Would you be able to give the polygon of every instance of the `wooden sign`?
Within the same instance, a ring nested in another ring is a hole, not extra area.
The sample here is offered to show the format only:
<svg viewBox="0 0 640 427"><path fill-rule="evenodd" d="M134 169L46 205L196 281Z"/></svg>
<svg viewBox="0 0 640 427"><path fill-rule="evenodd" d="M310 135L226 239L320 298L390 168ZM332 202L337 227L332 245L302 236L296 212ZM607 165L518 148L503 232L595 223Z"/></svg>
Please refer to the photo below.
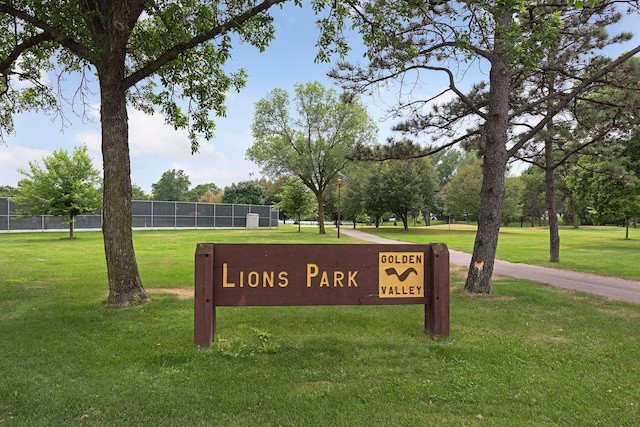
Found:
<svg viewBox="0 0 640 427"><path fill-rule="evenodd" d="M349 244L340 245L308 244L224 244L202 243L197 245L195 257L195 287L194 340L197 345L210 346L215 336L216 306L271 306L409 304L423 304L425 308L425 332L433 336L449 336L449 252L445 244L413 245L402 244L386 245L371 245Z"/></svg>

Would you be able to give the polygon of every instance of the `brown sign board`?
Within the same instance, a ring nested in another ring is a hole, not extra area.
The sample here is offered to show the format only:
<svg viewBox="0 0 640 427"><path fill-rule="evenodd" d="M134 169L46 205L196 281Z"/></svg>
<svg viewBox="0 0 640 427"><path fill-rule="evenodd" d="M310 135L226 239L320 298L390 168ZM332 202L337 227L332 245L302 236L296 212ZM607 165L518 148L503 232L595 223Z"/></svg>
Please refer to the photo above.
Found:
<svg viewBox="0 0 640 427"><path fill-rule="evenodd" d="M197 245L195 257L195 287L194 342L205 347L211 344L215 336L215 315L217 306L266 306L420 304L425 305L425 332L433 336L449 336L449 252L445 244L414 245L402 244L380 245L348 244L225 244L201 243Z"/></svg>

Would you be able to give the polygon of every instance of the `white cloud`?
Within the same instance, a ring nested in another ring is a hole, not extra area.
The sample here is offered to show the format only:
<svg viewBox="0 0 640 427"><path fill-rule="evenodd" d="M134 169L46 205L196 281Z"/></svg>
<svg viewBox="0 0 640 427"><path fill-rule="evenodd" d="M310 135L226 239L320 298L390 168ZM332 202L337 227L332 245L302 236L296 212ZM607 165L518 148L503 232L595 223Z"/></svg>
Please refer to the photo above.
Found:
<svg viewBox="0 0 640 427"><path fill-rule="evenodd" d="M183 170L190 180L193 186L203 183L212 182L221 187L237 182L257 177L257 167L244 159L244 153L252 142L249 124L243 121L250 120L240 114L233 117L243 117L240 121L226 118L215 118L217 127L213 141L200 140L199 152L192 154L187 132L183 130L177 131L165 123L161 114L150 116L138 111L129 110L129 139L132 173L132 182L142 187L144 191L150 192L152 183L157 182L165 171L172 169ZM86 143L92 140L91 135L84 135Z"/></svg>
<svg viewBox="0 0 640 427"><path fill-rule="evenodd" d="M192 186L202 183L214 182L217 185L221 185L218 183L233 181L234 177L234 172L230 170L212 166L205 167L204 165L184 164L177 163L171 166L178 170L184 170L185 174L189 176Z"/></svg>
<svg viewBox="0 0 640 427"><path fill-rule="evenodd" d="M131 158L146 155L155 155L168 158L186 158L191 156L191 148L186 130L175 130L164 122L164 118L159 114L149 115L137 110L129 110L129 139Z"/></svg>
<svg viewBox="0 0 640 427"><path fill-rule="evenodd" d="M78 132L73 135L73 139L77 145L86 145L90 151L100 153L101 151L101 135L99 131L93 130L86 131Z"/></svg>
<svg viewBox="0 0 640 427"><path fill-rule="evenodd" d="M17 169L29 170L29 161L35 161L42 164L42 158L51 155L52 151L41 149L35 149L22 146L10 146L0 145L0 184L7 185L16 186L18 181L23 178Z"/></svg>

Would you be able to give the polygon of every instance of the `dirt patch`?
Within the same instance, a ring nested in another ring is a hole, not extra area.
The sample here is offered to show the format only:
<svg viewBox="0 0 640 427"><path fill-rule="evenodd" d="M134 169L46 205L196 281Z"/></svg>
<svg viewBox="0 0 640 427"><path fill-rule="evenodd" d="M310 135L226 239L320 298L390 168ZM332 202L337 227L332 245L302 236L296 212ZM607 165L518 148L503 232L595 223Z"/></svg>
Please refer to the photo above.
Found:
<svg viewBox="0 0 640 427"><path fill-rule="evenodd" d="M194 297L194 289L176 288L157 288L155 289L146 289L146 292L150 294L170 294L175 295L179 299L188 299Z"/></svg>
<svg viewBox="0 0 640 427"><path fill-rule="evenodd" d="M529 340L534 341L540 342L555 343L570 343L574 341L566 337L558 334L562 333L561 329L557 331L556 330L557 334L553 335L549 334L537 333L528 335Z"/></svg>

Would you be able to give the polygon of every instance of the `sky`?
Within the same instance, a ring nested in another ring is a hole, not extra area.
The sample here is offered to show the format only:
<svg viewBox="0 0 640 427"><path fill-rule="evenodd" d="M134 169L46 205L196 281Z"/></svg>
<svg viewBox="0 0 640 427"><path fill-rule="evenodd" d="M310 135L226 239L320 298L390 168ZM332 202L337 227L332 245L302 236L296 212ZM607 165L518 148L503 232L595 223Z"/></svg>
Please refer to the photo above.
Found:
<svg viewBox="0 0 640 427"><path fill-rule="evenodd" d="M282 9L274 8L276 38L263 53L248 44L234 47L228 69L246 68L249 82L239 93L230 92L227 101L227 117L214 119L216 123L215 138L210 141L202 141L199 152L192 155L186 131L176 131L165 123L160 113L151 116L129 108L129 136L132 182L150 194L152 184L158 181L164 172L172 169L181 170L190 178L191 186L211 182L222 188L238 182L262 177L259 166L245 159L246 149L252 144L251 127L255 103L275 88L281 88L292 94L294 84L318 81L327 87L335 86L326 75L332 64L314 62L318 34L313 13L308 6L301 9L287 3ZM7 136L4 144L0 143L0 185L16 186L22 176L17 169L28 170L30 160L42 164L42 158L51 155L54 150L64 149L71 155L74 146L86 144L97 170L102 170L100 144L99 107L96 102L86 112L90 120L78 116L69 108L65 109L70 126L62 127L60 121L43 113L27 113L15 117L15 134ZM391 119L385 119L386 105L394 96L393 92L363 99L368 106L368 111L379 127L379 141L384 141L391 133L390 129L395 122ZM436 95L444 88L445 82L434 76L420 89ZM362 48L357 46L348 60L358 61L362 56ZM70 79L65 95L71 98L76 87ZM477 66L466 78L477 77L477 73L487 74ZM635 17L629 26L638 24L639 18ZM92 90L97 93L97 81Z"/></svg>

